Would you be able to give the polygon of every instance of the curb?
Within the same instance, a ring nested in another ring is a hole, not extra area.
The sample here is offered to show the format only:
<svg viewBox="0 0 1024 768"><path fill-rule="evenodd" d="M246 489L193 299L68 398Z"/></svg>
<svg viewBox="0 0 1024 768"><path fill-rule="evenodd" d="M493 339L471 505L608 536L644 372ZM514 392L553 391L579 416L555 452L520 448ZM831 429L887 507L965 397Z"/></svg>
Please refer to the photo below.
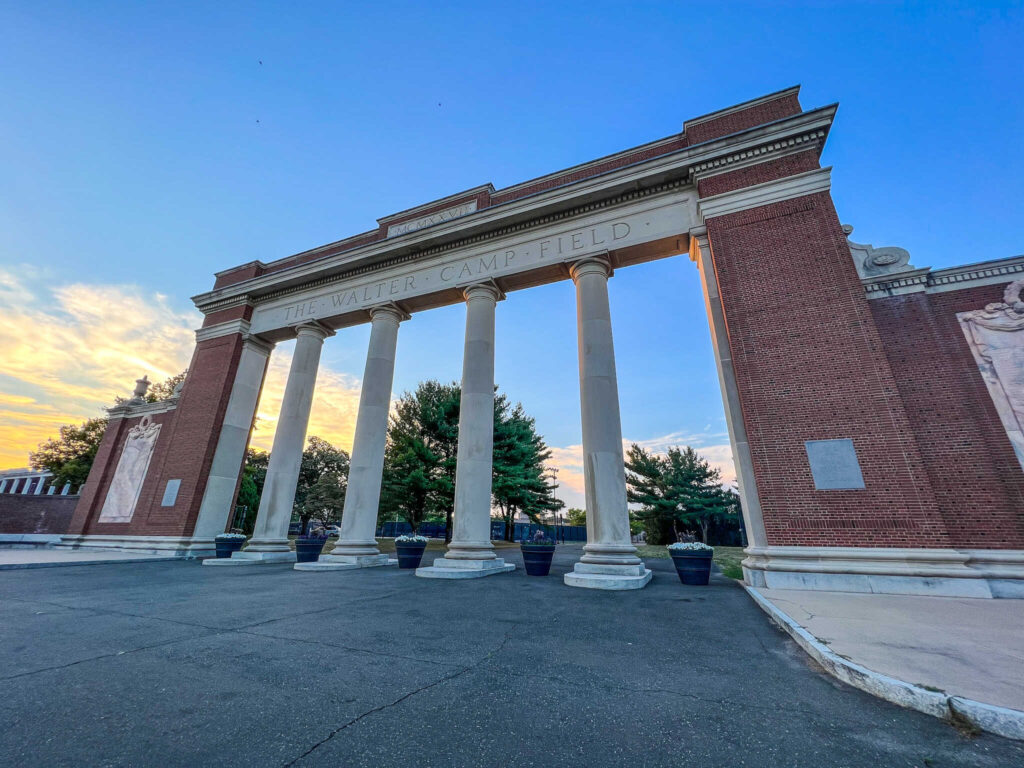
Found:
<svg viewBox="0 0 1024 768"><path fill-rule="evenodd" d="M103 560L95 560L60 562L16 563L0 564L0 571L43 568L120 564L181 561L185 558L173 557L154 557L150 558Z"/></svg>
<svg viewBox="0 0 1024 768"><path fill-rule="evenodd" d="M752 587L742 585L755 602L783 629L793 638L795 642L829 674L847 684L893 703L945 720L960 719L981 730L1011 739L1024 740L1024 712L988 704L931 690L879 673L839 656Z"/></svg>

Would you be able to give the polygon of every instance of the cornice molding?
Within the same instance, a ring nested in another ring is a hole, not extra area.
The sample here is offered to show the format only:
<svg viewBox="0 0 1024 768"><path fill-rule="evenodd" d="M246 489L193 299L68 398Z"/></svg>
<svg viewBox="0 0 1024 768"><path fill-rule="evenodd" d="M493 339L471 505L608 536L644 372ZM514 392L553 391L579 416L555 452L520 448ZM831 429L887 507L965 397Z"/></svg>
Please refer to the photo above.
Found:
<svg viewBox="0 0 1024 768"><path fill-rule="evenodd" d="M698 210L704 220L722 216L774 203L829 190L831 167L826 167L704 198L698 200Z"/></svg>
<svg viewBox="0 0 1024 768"><path fill-rule="evenodd" d="M743 151L721 156L695 165L691 169L691 180L695 183L702 179L741 169L802 152L812 150L821 151L828 133L822 128L784 140L766 143Z"/></svg>
<svg viewBox="0 0 1024 768"><path fill-rule="evenodd" d="M110 418L133 418L147 415L151 416L171 411L176 409L180 400L180 395L174 395L168 399L155 402L139 402L130 400L106 409Z"/></svg>
<svg viewBox="0 0 1024 768"><path fill-rule="evenodd" d="M1024 274L1024 254L1005 259L936 270L925 268L871 278L862 279L867 299L878 299L915 293L939 293L994 284L1000 284L1017 279Z"/></svg>
<svg viewBox="0 0 1024 768"><path fill-rule="evenodd" d="M248 335L250 326L250 322L243 319L238 319L203 328L197 329L195 333L197 343L217 338L234 334Z"/></svg>
<svg viewBox="0 0 1024 768"><path fill-rule="evenodd" d="M687 147L485 208L474 213L395 237L345 249L336 249L353 238L315 248L286 258L322 253L317 258L192 297L200 311L234 295L246 294L255 302L260 303L294 292L300 282L305 287L333 282L505 235L600 208L689 185L690 168L726 156L828 129L837 109L831 105L781 119L724 137ZM280 259L267 265L272 266L286 259ZM582 204L573 205L573 201L587 201Z"/></svg>

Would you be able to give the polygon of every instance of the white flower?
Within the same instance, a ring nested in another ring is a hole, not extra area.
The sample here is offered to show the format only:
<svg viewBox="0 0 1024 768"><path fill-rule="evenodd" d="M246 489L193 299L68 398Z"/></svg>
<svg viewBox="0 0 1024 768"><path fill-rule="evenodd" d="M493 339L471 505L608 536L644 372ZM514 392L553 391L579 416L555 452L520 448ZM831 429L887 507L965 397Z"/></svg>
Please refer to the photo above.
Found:
<svg viewBox="0 0 1024 768"><path fill-rule="evenodd" d="M668 545L668 549L673 550L713 550L713 547L711 547L706 544L699 542L677 542L672 544Z"/></svg>
<svg viewBox="0 0 1024 768"><path fill-rule="evenodd" d="M404 534L395 538L395 542L411 542L415 543L426 542L428 541L427 537L416 534Z"/></svg>
<svg viewBox="0 0 1024 768"><path fill-rule="evenodd" d="M243 534L239 533L223 533L217 535L216 538L227 539L244 539L247 537Z"/></svg>

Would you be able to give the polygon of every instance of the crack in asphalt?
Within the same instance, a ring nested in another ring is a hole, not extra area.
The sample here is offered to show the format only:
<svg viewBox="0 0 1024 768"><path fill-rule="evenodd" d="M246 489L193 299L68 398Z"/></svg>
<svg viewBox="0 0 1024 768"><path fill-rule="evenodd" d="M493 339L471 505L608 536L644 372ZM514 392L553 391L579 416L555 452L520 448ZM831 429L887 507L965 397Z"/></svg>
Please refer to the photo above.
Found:
<svg viewBox="0 0 1024 768"><path fill-rule="evenodd" d="M497 646L475 662L425 685L419 687L402 695L393 701L372 708L356 716L332 731L301 754L290 761L283 764L281 768L289 768L310 755L337 735L349 727L374 714L394 707L414 696L448 681L453 680L477 668L502 651L509 641L518 624L514 624L506 632L502 640Z"/></svg>
<svg viewBox="0 0 1024 768"><path fill-rule="evenodd" d="M60 665L28 671L0 678L0 681L7 681L38 674L46 672L60 670L86 663L103 659L131 654L177 643L190 638L178 638L127 650L118 651L91 657ZM210 637L223 632L214 632L200 637Z"/></svg>
<svg viewBox="0 0 1024 768"><path fill-rule="evenodd" d="M101 660L192 640L209 638L234 633L287 642L322 645L352 652L443 666L456 666L452 663L431 660L308 639L280 636L248 630L279 621L318 614L340 609L345 606L332 605L328 607L269 619L233 628L215 627L197 623L130 613L108 609L64 605L47 601L9 598L19 602L35 605L45 605L75 611L84 611L97 615L110 615L163 622L181 626L208 630L207 634L171 639L148 645L96 655L65 664L31 670L0 678L4 681L67 668L87 662Z"/></svg>

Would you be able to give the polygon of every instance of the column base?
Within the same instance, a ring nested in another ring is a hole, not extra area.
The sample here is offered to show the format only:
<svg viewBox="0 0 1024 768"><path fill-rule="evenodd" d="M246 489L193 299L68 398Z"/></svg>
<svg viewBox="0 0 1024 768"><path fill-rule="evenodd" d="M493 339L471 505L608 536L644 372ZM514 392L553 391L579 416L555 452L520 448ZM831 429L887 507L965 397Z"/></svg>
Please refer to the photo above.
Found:
<svg viewBox="0 0 1024 768"><path fill-rule="evenodd" d="M594 589L613 590L633 590L640 589L647 585L652 579L652 571L646 568L643 563L636 565L605 565L577 562L573 572L564 574L564 583L569 586Z"/></svg>
<svg viewBox="0 0 1024 768"><path fill-rule="evenodd" d="M449 579L460 579L479 578L515 570L515 564L505 563L503 559L497 558L479 560L436 558L431 566L416 568L416 576L426 578Z"/></svg>
<svg viewBox="0 0 1024 768"><path fill-rule="evenodd" d="M390 559L387 554L357 556L353 555L323 555L315 562L296 563L293 569L301 571L333 571L397 565L397 559Z"/></svg>
<svg viewBox="0 0 1024 768"><path fill-rule="evenodd" d="M230 558L209 558L202 561L204 566L233 566L254 565L270 563L283 563L287 562L294 563L296 559L295 551L281 552L248 551L244 550L233 553Z"/></svg>

